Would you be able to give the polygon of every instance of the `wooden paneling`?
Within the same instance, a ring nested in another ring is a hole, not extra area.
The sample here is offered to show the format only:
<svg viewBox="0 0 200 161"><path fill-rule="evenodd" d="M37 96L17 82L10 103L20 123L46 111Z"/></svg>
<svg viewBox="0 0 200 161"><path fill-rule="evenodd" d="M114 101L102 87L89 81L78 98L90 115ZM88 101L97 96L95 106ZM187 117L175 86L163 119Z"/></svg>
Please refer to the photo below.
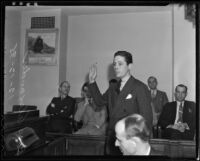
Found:
<svg viewBox="0 0 200 161"><path fill-rule="evenodd" d="M55 139L59 137L65 137L66 141L66 155L104 155L105 143L106 136L99 136L79 135L65 134L47 133L47 136ZM173 140L157 139L151 139L150 142L151 146L155 149L162 152L163 156L165 156L177 158L195 158L196 156L196 143L193 141L177 141Z"/></svg>
<svg viewBox="0 0 200 161"><path fill-rule="evenodd" d="M104 155L104 151L105 141L106 137L104 136L100 136L82 135L65 134L47 133L47 136L53 138L62 137L60 136L65 137L66 141L66 155Z"/></svg>
<svg viewBox="0 0 200 161"><path fill-rule="evenodd" d="M189 158L195 158L196 156L196 145L195 141L183 141L185 140L178 141L174 140L156 139L151 139L150 142L151 146L156 149L162 152L163 155L171 157Z"/></svg>
<svg viewBox="0 0 200 161"><path fill-rule="evenodd" d="M42 155L49 156L61 156L66 155L66 139L63 137L57 139L53 141L52 141L46 146L44 150L44 154Z"/></svg>

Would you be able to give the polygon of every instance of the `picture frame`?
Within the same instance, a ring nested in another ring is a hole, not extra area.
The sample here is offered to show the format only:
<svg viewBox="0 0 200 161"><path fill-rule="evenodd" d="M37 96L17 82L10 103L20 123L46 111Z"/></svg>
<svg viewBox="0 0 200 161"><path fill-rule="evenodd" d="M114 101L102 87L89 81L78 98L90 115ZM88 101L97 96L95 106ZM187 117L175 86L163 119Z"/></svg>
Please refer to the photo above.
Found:
<svg viewBox="0 0 200 161"><path fill-rule="evenodd" d="M27 29L26 33L25 48L25 59L24 61L26 65L56 65L57 63L57 59L58 35L58 29Z"/></svg>

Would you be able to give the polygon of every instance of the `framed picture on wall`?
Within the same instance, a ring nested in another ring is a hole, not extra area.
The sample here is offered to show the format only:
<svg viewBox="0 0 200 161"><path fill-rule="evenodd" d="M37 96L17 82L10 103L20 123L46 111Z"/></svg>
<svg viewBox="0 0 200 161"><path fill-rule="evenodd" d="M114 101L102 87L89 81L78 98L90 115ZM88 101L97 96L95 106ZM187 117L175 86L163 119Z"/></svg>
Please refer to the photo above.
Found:
<svg viewBox="0 0 200 161"><path fill-rule="evenodd" d="M56 65L57 63L57 59L58 35L58 29L27 29L26 33L25 50L25 64L30 65Z"/></svg>

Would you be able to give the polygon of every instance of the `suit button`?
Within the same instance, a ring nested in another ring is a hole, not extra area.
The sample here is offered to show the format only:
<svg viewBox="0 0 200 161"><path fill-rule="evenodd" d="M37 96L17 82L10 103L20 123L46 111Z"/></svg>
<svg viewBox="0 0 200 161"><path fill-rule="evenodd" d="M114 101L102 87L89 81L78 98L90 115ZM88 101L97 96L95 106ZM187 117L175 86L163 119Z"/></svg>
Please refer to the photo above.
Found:
<svg viewBox="0 0 200 161"><path fill-rule="evenodd" d="M126 112L126 109L124 109L123 112Z"/></svg>

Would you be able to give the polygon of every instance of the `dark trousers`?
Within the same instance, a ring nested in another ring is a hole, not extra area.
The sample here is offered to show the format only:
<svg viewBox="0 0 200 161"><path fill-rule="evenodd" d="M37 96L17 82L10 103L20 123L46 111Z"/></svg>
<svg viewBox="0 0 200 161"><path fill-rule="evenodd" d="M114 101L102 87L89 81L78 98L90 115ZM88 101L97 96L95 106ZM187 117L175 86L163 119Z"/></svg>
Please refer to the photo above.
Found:
<svg viewBox="0 0 200 161"><path fill-rule="evenodd" d="M192 135L190 131L186 130L183 132L181 132L175 129L170 128L166 128L162 133L162 138L166 139L179 140L193 140L194 136Z"/></svg>
<svg viewBox="0 0 200 161"><path fill-rule="evenodd" d="M119 148L115 146L116 137L115 135L115 131L111 129L108 129L107 133L106 146L105 148L107 149L105 151L106 155L122 155L122 154Z"/></svg>

